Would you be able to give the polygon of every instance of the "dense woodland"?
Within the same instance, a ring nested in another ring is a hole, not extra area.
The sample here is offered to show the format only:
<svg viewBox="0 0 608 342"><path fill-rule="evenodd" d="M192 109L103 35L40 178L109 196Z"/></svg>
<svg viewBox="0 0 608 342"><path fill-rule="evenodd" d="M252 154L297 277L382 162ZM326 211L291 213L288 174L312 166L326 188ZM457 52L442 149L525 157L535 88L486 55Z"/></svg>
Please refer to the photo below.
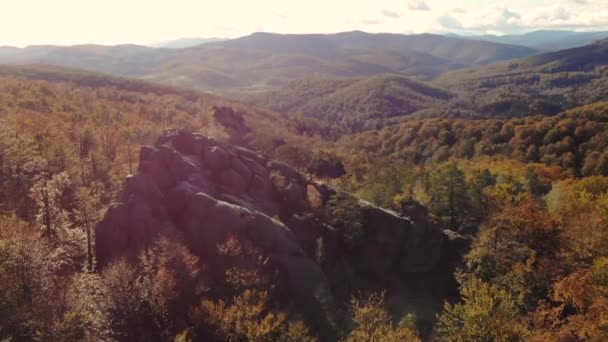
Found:
<svg viewBox="0 0 608 342"><path fill-rule="evenodd" d="M175 236L161 240L134 265L119 261L97 273L94 249L94 226L110 203L120 196L125 176L134 172L137 167L139 148L142 144L152 144L164 128L177 127L199 130L218 138L231 139L231 130L217 121L215 106L227 104L215 98L171 91L161 95L163 88L116 79L106 79L102 82L85 74L63 75L55 70L18 68L12 76L0 79L2 111L0 169L1 194L0 245L0 333L2 337L20 340L120 340L255 340L314 341L316 335L287 308L278 307L273 271L268 269L267 258L247 242L232 238L218 248L218 256L213 262L225 265L226 274L209 274L206 261L199 261ZM358 336L391 336L394 341L418 337L411 319L395 325L383 306L383 297L379 294L352 299L352 327L344 331L344 340L358 340ZM258 144L261 150L269 144L286 145L285 139L276 134L267 137L252 124L258 138L240 142ZM250 109L248 119L265 128L264 119L270 113L262 112L257 116ZM319 153L316 170L321 173L332 160ZM239 103L231 103L233 108L239 109Z"/></svg>
<svg viewBox="0 0 608 342"><path fill-rule="evenodd" d="M574 176L608 175L606 148L607 137L606 112L608 106L604 101L594 104L577 108L555 116L532 116L514 119L488 119L484 120L444 119L411 120L399 125L394 125L381 130L343 137L337 145L345 150L345 155L357 150L361 156L377 157L405 161L415 164L436 163L444 162L455 156L460 159L474 159L480 157L508 158L525 163L540 163L561 168L565 173Z"/></svg>
<svg viewBox="0 0 608 342"><path fill-rule="evenodd" d="M336 341L599 341L608 339L608 175L608 104L600 86L606 84L606 69L600 66L569 75L565 87L555 78L549 87L546 73L535 84L508 76L509 82L543 88L536 98L522 98L523 110L509 102L502 106L471 106L457 85L448 85L453 91L442 91L422 83L387 77L381 79L416 101L394 100L399 107L412 106L400 115L413 117L394 121L385 102L359 98L346 108L344 98L360 94L357 81L320 82L335 92L326 98L295 101L309 83L281 93L288 100L270 106L279 111L285 106L299 107L297 119L255 106L169 87L47 67L0 67L0 339L31 341L113 340L120 341L317 341L324 334L283 303L276 271L269 266L268 258L250 242L234 236L218 247L214 260L198 260L177 236L167 236L142 253L135 264L120 260L98 271L94 254L94 227L107 207L120 196L125 176L136 170L140 146L153 143L165 128L185 128L248 147L285 162L311 177L316 177L384 207L398 210L405 199L413 199L427 207L435 224L471 242L456 271L459 297L447 300L430 326L413 315L397 315L388 308L384 291L356 294L343 308L333 324ZM358 239L359 219L346 201L334 197L326 217L347 228L351 238ZM479 85L476 80L470 91L510 98L532 94L512 85ZM359 119L380 119L377 125L352 126L351 110ZM307 117L316 115L326 127L306 126ZM229 119L219 114L218 107L231 107ZM226 272L212 272L220 263ZM542 101L559 97L561 102Z"/></svg>
<svg viewBox="0 0 608 342"><path fill-rule="evenodd" d="M389 125L403 117L427 108L447 103L454 95L447 91L433 87L421 82L417 82L405 77L393 75L382 75L363 79L328 80L324 79L295 81L278 91L256 96L252 99L255 103L267 106L280 113L289 113L289 118L297 123L297 129L301 134L320 135L325 138L334 138L344 134L376 129Z"/></svg>

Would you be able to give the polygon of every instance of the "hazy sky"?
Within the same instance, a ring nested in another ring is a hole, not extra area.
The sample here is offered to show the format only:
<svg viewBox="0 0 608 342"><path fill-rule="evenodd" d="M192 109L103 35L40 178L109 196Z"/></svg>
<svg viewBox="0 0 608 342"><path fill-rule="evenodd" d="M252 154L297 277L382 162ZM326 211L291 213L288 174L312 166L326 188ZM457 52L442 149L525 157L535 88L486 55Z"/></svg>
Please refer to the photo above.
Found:
<svg viewBox="0 0 608 342"><path fill-rule="evenodd" d="M218 0L48 0L0 0L0 45L63 44L95 43L102 44L133 43L144 44L184 37L237 37L257 31L292 33L324 33L355 30L374 32L415 33L426 32L490 33L505 34L540 29L608 30L608 0L513 0L509 1L477 0Z"/></svg>

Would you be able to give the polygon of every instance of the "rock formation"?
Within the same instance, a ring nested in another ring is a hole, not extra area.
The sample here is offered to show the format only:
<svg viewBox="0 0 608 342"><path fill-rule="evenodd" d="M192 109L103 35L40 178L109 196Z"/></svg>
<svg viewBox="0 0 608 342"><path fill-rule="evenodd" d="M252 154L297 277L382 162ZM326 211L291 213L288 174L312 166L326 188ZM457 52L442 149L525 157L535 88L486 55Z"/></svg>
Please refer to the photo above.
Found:
<svg viewBox="0 0 608 342"><path fill-rule="evenodd" d="M208 256L231 234L238 234L250 240L267 255L280 271L293 298L310 307L324 307L351 294L349 287L362 282L371 286L379 285L426 291L429 284L440 289L450 279L451 269L445 260L450 251L448 238L441 230L429 223L426 211L422 206L409 205L405 211L409 217L404 217L361 200L356 200L363 227L363 241L355 253L346 251L338 237L332 238L334 229L318 218L330 199L338 191L307 178L285 164L267 159L253 151L219 142L199 134L180 131L167 131L154 146L141 148L139 167L137 173L128 177L120 202L110 207L96 229L96 252L98 265L101 269L117 257L132 257L164 233L178 233L184 236L192 252L202 257ZM330 252L322 264L315 257L315 250L323 237Z"/></svg>

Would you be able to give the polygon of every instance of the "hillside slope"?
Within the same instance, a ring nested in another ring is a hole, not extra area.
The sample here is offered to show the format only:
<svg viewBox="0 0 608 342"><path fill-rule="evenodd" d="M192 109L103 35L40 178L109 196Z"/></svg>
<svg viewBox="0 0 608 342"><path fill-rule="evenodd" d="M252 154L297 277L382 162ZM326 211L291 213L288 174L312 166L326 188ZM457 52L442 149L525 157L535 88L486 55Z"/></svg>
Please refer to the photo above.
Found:
<svg viewBox="0 0 608 342"><path fill-rule="evenodd" d="M340 80L314 79L295 81L278 91L273 92L254 98L254 102L267 106L301 122L309 122L319 120L326 123L336 131L353 132L382 127L387 124L387 119L403 117L420 110L440 105L452 98L453 94L444 90L400 76L392 75L384 75L358 79L344 79Z"/></svg>
<svg viewBox="0 0 608 342"><path fill-rule="evenodd" d="M378 130L342 136L337 142L336 149L344 157L359 155L373 156L389 162L406 162L414 164L427 164L440 163L452 159L475 159L490 158L494 160L515 160L521 163L539 163L562 169L570 175L583 176L608 175L608 102L604 101L580 107L549 117L538 115L522 118L500 119L495 118L479 119L445 118L414 119Z"/></svg>
<svg viewBox="0 0 608 342"><path fill-rule="evenodd" d="M482 115L489 116L519 116L533 114L555 114L565 109L608 99L608 39L587 46L543 54L513 61L445 73L432 82L459 92L470 99L470 105Z"/></svg>

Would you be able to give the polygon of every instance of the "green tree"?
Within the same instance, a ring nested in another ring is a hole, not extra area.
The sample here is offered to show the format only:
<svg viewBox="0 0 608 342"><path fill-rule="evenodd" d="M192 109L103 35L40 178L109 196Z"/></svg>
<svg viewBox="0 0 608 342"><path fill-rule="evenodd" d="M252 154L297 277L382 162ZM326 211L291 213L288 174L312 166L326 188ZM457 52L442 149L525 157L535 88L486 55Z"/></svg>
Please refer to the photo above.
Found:
<svg viewBox="0 0 608 342"><path fill-rule="evenodd" d="M362 241L364 235L363 224L363 220L357 199L349 194L342 192L338 192L330 198L327 204L325 215L325 219L330 225L338 230L342 235L347 246L353 248L359 245Z"/></svg>
<svg viewBox="0 0 608 342"><path fill-rule="evenodd" d="M486 197L484 194L486 188L496 185L496 177L492 175L488 169L480 170L475 170L468 181L468 195L470 199L472 209L474 210L479 217L485 217L488 213L489 208Z"/></svg>
<svg viewBox="0 0 608 342"><path fill-rule="evenodd" d="M341 159L333 154L327 153L316 153L307 168L307 172L317 177L324 178L328 178L333 179L338 178L346 174L344 166Z"/></svg>
<svg viewBox="0 0 608 342"><path fill-rule="evenodd" d="M441 167L435 172L431 176L429 180L429 189L428 191L431 195L431 200L429 204L432 211L447 221L446 224L449 229L455 229L470 208L470 201L467 192L467 186L464 173L460 170L454 161Z"/></svg>

